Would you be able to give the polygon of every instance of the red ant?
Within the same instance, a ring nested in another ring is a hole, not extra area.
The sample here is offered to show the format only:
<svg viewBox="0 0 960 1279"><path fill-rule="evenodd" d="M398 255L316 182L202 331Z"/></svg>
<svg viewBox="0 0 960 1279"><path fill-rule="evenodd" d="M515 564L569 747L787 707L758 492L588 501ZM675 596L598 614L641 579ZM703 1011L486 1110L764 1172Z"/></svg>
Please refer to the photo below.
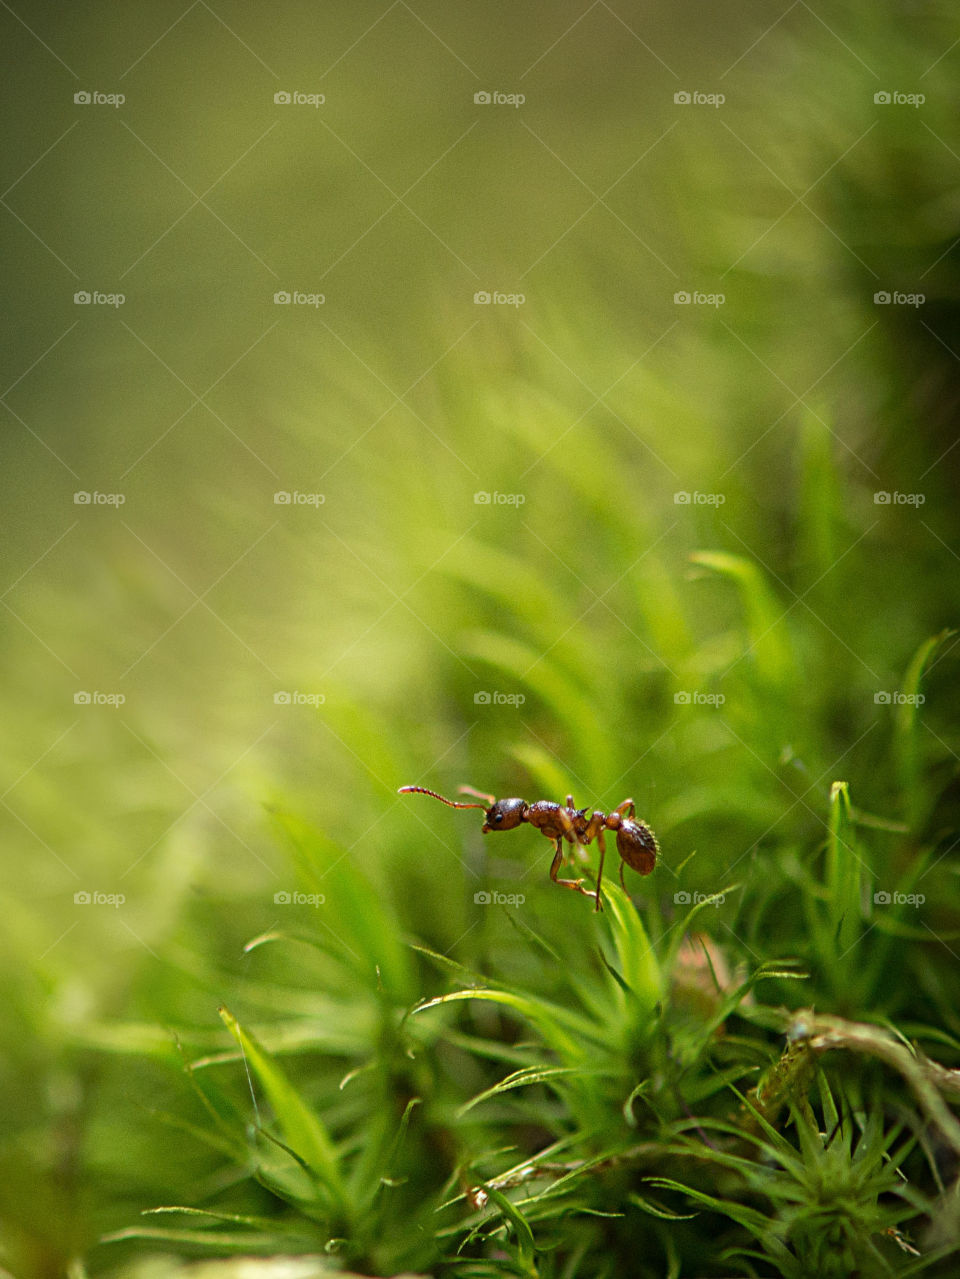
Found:
<svg viewBox="0 0 960 1279"><path fill-rule="evenodd" d="M426 788L418 786L402 786L397 793L423 793L457 809L484 809L485 817L482 832L511 830L526 821L555 843L555 854L550 870L552 882L590 896L591 891L582 887L583 880L558 879L557 874L563 858L563 841L583 847L597 839L600 851L600 861L595 892L595 910L602 910L600 893L605 855L604 831L616 831L618 851L620 855L620 880L625 892L624 862L641 875L649 875L654 869L659 848L655 833L643 822L635 819L635 806L632 799L624 800L611 814L574 808L573 795L567 795L565 805L543 800L529 804L521 798L497 799L467 786L459 786L458 791L485 802L481 804L454 802Z"/></svg>

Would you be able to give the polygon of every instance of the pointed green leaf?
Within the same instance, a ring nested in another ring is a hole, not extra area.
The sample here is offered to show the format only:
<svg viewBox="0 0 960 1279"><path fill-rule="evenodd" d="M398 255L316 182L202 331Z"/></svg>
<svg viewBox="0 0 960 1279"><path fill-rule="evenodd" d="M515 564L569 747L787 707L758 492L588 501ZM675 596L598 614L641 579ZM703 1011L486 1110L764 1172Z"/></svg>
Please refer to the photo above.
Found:
<svg viewBox="0 0 960 1279"><path fill-rule="evenodd" d="M262 1085L286 1140L302 1157L319 1178L338 1207L344 1207L344 1189L334 1145L324 1125L314 1111L301 1097L278 1064L224 1007L220 1007L220 1016L240 1047L247 1065Z"/></svg>

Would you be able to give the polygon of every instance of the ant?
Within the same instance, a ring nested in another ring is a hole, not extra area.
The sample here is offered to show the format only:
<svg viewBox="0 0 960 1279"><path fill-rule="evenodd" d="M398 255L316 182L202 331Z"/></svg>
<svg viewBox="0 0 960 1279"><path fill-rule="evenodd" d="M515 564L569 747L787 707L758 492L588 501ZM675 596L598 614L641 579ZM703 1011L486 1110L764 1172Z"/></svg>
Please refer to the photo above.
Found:
<svg viewBox="0 0 960 1279"><path fill-rule="evenodd" d="M459 786L459 792L474 797L484 803L465 803L452 801L427 788L416 786L402 786L397 793L423 793L457 809L482 809L486 816L481 832L512 830L526 821L555 843L555 853L549 874L554 883L595 898L595 911L602 910L600 893L605 855L604 831L616 831L618 851L620 855L620 881L625 891L624 862L641 875L649 875L654 869L659 848L655 834L645 823L636 819L633 799L626 799L611 813L575 808L572 795L567 795L565 805L543 800L529 804L521 798L496 799L469 786ZM589 845L595 837L600 848L600 861L595 893L582 887L583 880L558 879L557 875L563 859L563 841L583 847Z"/></svg>

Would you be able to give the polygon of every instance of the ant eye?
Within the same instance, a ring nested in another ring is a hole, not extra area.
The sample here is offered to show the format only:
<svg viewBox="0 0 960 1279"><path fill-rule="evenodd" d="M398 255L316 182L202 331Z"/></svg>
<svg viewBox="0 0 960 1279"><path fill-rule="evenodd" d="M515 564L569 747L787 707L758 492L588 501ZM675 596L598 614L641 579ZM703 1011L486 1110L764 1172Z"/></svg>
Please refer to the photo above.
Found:
<svg viewBox="0 0 960 1279"><path fill-rule="evenodd" d="M503 821L503 814L498 812L495 816L494 820L499 823Z"/></svg>

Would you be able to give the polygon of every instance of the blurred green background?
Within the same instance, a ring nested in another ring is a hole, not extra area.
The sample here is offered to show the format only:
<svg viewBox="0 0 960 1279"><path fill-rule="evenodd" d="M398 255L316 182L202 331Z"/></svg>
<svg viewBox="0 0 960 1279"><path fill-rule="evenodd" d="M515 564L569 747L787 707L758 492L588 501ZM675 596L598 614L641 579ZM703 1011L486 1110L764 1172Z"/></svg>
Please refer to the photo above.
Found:
<svg viewBox="0 0 960 1279"><path fill-rule="evenodd" d="M856 806L910 832L878 836L870 861L879 888L892 887L922 845L935 865L923 888L934 910L910 971L943 1010L955 1006L955 871L957 650L948 638L928 664L919 719L892 703L922 642L957 621L960 158L957 18L950 6L611 5L202 3L4 7L3 362L3 971L0 1198L8 1265L15 1274L50 1274L166 1195L183 1202L209 1172L188 1141L152 1131L141 1109L174 1104L182 1086L167 1065L109 1054L139 1027L148 1046L194 1030L192 1051L226 1045L215 1010L320 1016L292 958L274 974L243 942L291 921L342 940L335 892L320 909L275 900L296 883L266 810L278 806L322 827L370 884L401 932L472 964L516 943L473 893L490 886L526 894L526 911L559 937L584 921L584 902L548 884L549 846L529 831L486 844L475 817L395 793L397 785L458 786L612 807L631 794L664 847L656 878L627 886L672 908L674 893L783 878L774 920L746 927L729 901L714 928L744 960L801 950L788 886L823 839L830 782L847 779Z"/></svg>

